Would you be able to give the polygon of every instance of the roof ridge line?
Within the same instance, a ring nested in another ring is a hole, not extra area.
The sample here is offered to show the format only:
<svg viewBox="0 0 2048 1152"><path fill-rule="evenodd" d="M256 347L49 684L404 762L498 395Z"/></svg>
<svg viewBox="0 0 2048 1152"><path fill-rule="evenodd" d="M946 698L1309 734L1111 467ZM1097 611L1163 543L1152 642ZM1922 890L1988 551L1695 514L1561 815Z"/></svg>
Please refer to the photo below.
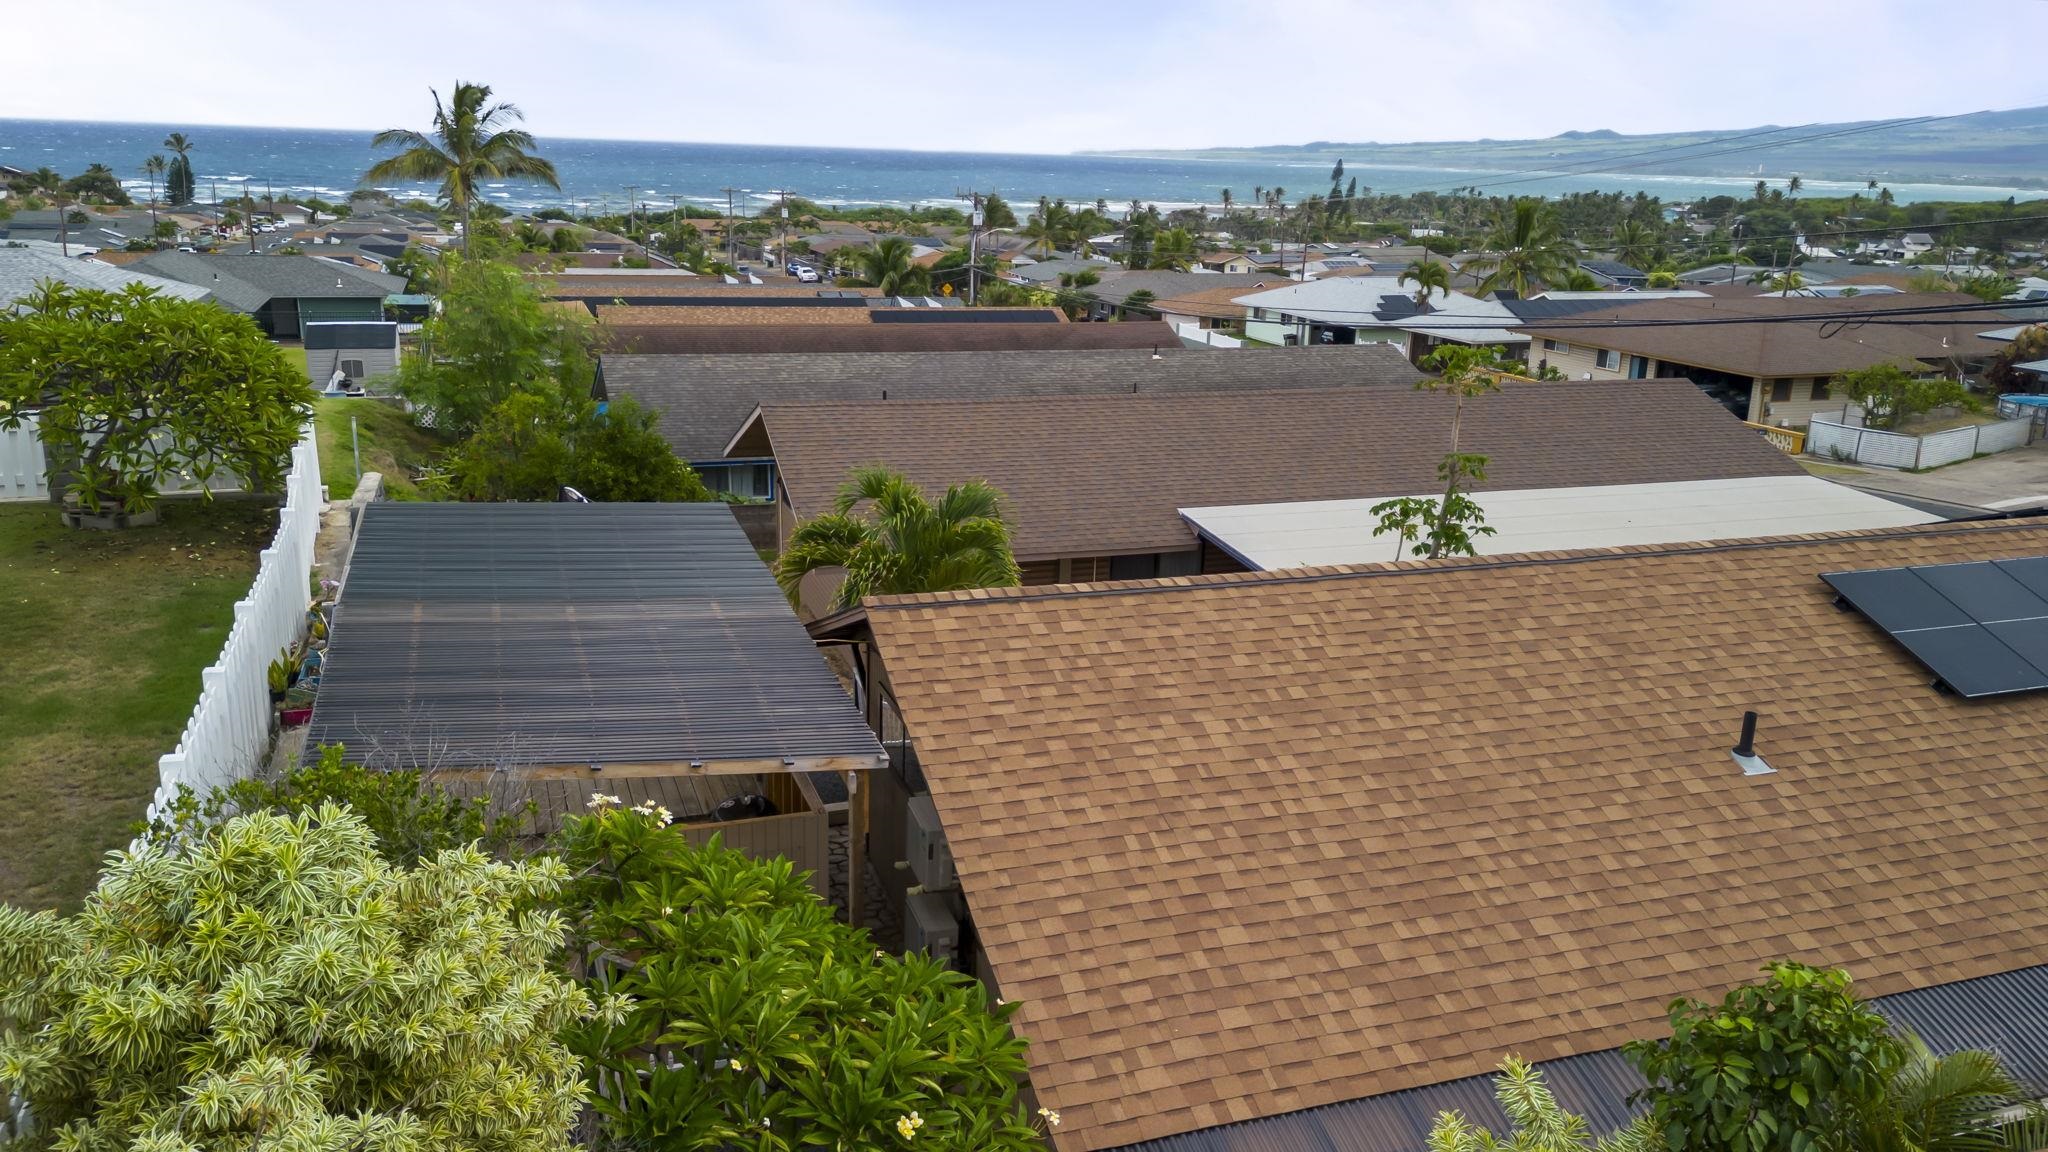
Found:
<svg viewBox="0 0 2048 1152"><path fill-rule="evenodd" d="M1173 577L1141 580L975 589L952 592L898 594L868 598L861 607L868 612L928 606L1071 599L1161 593L1188 588L1291 584L1412 575L1428 572L1465 569L1488 570L1575 564L1636 557L1660 557L1722 552L1753 551L1852 539L1907 539L1969 531L2011 531L2048 528L2048 519L2032 517L1995 520L1959 520L1926 525L1672 544L1629 545L1597 549L1518 553L1492 557L1451 557L1426 560Z"/></svg>

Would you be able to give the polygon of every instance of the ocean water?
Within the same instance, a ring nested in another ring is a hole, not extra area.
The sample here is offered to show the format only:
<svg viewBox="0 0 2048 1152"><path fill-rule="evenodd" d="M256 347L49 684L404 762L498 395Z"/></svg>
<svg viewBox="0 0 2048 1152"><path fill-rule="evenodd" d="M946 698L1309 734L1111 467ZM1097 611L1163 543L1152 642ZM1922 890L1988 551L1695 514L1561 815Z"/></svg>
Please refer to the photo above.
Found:
<svg viewBox="0 0 2048 1152"><path fill-rule="evenodd" d="M1115 209L1137 199L1166 209L1218 202L1222 188L1247 201L1254 186L1285 187L1290 200L1327 187L1327 163L916 151L560 139L542 138L537 149L559 169L562 191L511 180L485 188L485 196L510 210L559 205L590 211L621 207L631 199L657 209L688 203L725 210L730 187L734 209L741 214L762 211L784 190L829 205L955 205L964 190L996 190L1020 208L1043 195L1088 203L1104 198ZM241 195L244 191L345 198L376 158L369 131L352 131L0 119L0 165L31 170L46 164L69 176L95 162L108 164L132 190L147 188L141 165L171 130L187 132L200 200ZM1502 193L1552 196L1575 191L1643 191L1667 200L1743 191L1755 178L1586 173L1533 180L1518 176ZM1443 191L1485 181L1501 171L1346 165L1346 176L1380 193ZM1978 186L1892 184L1897 200L2002 200L2019 190ZM1805 184L1809 196L1861 191L1861 183L1812 180ZM401 198L433 198L430 184L385 184L378 187Z"/></svg>

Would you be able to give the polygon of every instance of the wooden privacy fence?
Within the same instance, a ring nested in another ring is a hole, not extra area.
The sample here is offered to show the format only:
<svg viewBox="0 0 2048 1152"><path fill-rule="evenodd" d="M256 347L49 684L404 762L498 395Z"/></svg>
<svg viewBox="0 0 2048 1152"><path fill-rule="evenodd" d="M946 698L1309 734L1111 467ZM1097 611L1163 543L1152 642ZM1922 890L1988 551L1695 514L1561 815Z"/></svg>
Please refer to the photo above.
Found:
<svg viewBox="0 0 2048 1152"><path fill-rule="evenodd" d="M268 752L272 714L267 677L268 664L298 639L306 623L315 542L325 507L315 432L309 422L293 451L275 540L260 555L260 567L247 596L235 605L233 624L217 661L202 672L201 693L174 751L159 758L159 785L147 815L153 820L175 800L180 784L201 793L252 775Z"/></svg>

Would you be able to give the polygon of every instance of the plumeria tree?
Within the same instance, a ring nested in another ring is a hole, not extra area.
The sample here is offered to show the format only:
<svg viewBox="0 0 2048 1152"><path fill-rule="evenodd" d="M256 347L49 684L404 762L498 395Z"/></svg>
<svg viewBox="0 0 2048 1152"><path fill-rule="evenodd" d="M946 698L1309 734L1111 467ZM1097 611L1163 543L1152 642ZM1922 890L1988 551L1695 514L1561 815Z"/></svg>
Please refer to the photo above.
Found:
<svg viewBox="0 0 2048 1152"><path fill-rule="evenodd" d="M877 950L865 931L841 923L786 859L756 860L713 842L696 847L669 826L669 814L651 802L629 809L600 793L586 815L566 821L558 850L577 879L567 893L579 958L600 1013L572 1033L572 1044L589 1062L592 1092L611 1138L628 1146L682 1151L922 1148L1035 1151L1057 1115L1043 1110L1034 1121L1020 1099L1025 1045L1009 1028L1015 1005L989 1004L981 984L922 955L898 957Z"/></svg>
<svg viewBox="0 0 2048 1152"><path fill-rule="evenodd" d="M14 428L34 410L57 480L69 477L68 494L84 512L98 514L111 506L132 514L150 508L163 485L178 476L203 483L223 470L239 476L252 490L277 492L314 398L310 381L248 320L210 303L169 298L135 284L118 293L44 283L10 316L0 316L0 428Z"/></svg>
<svg viewBox="0 0 2048 1152"><path fill-rule="evenodd" d="M180 849L151 845L116 856L76 917L0 908L0 1013L11 1027L0 1044L0 1091L20 1093L59 1148L79 1152L246 1152L253 1148L538 1151L564 1149L586 1094L580 1064L557 1034L590 1010L584 991L554 971L565 922L547 907L568 878L560 862L496 863L474 849L448 850L412 869L387 864L367 823L331 804L295 818L264 812L234 818Z"/></svg>

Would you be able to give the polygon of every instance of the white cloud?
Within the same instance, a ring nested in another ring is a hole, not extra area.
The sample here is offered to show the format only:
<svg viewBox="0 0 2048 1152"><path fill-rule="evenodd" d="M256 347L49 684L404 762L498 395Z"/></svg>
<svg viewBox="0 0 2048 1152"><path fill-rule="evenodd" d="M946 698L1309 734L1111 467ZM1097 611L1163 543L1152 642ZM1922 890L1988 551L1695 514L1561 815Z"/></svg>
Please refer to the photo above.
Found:
<svg viewBox="0 0 2048 1152"><path fill-rule="evenodd" d="M2048 100L2032 57L2048 31L2048 4L1879 0L1447 0L1437 3L1289 0L1263 5L1209 0L1175 5L755 0L684 5L641 0L594 3L358 1L336 9L277 3L175 24L156 0L76 0L9 13L12 57L0 89L0 116L365 128L422 124L428 87L482 79L525 108L539 135L1029 152L1290 142L1547 136L1569 128L1647 131L1873 118L2035 104Z"/></svg>

